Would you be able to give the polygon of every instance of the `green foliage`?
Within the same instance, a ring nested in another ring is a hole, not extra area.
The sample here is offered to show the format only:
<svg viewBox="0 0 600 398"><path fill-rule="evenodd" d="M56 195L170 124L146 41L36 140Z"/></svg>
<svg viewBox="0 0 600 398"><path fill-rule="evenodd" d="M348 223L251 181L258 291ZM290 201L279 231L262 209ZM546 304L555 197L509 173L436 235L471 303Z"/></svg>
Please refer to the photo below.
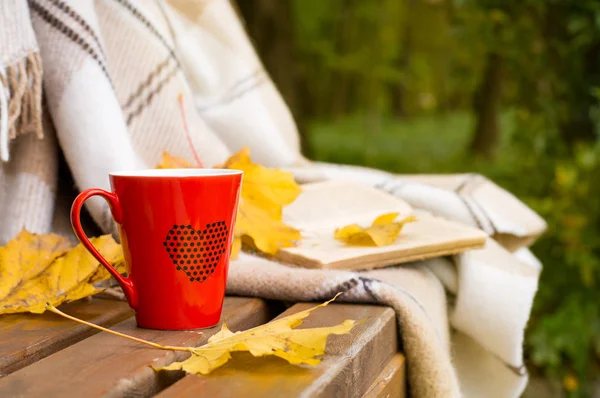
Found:
<svg viewBox="0 0 600 398"><path fill-rule="evenodd" d="M560 378L575 373L580 381L598 377L598 371L592 366L600 356L600 193L600 151L595 147L577 147L575 157L556 154L552 155L551 144L520 139L518 117L515 112L505 112L501 119L503 129L514 134L506 134L500 144L498 159L492 162L473 158L465 149L471 133L472 116L464 111L451 114L419 117L408 121L384 120L381 134L373 136L364 130L364 118L356 115L333 122L312 124L311 136L315 146L314 158L324 161L364 165L400 173L442 173L477 172L488 176L523 200L548 221L549 229L532 249L544 265L526 340L528 365L534 365L550 377Z"/></svg>
<svg viewBox="0 0 600 398"><path fill-rule="evenodd" d="M400 85L406 92L407 111L412 114L435 109L450 104L456 106L463 105L476 81L475 71L481 66L480 57L470 49L474 43L462 43L458 35L453 34L449 15L453 8L449 1L390 0L368 1L344 0L294 0L295 39L300 61L300 73L306 81L312 81L318 77L319 84L311 84L306 88L311 99L310 114L319 118L360 111L371 110L378 114L390 113L393 91ZM479 44L479 49L483 51L486 47Z"/></svg>
<svg viewBox="0 0 600 398"><path fill-rule="evenodd" d="M526 341L526 354L535 372L561 379L575 375L580 382L600 377L597 364L600 358L600 150L598 142L600 119L600 2L596 0L393 0L368 1L352 0L294 0L294 32L298 55L299 70L311 119L309 139L313 159L363 165L404 173L478 172L486 175L517 195L548 221L549 230L532 249L544 265ZM487 53L498 54L506 67L502 82L501 137L494 160L474 158L468 150L474 124L472 109L475 90L481 78ZM402 113L394 106L402 96Z"/></svg>
<svg viewBox="0 0 600 398"><path fill-rule="evenodd" d="M568 375L576 375L582 387L571 393L582 397L586 380L598 380L599 375L597 363L600 356L600 234L600 186L597 181L600 171L600 150L597 139L599 120L597 88L600 83L600 72L597 67L600 56L600 3L593 1L552 1L530 0L524 3L517 27L510 33L523 42L521 46L513 46L509 56L512 86L509 98L515 111L515 130L511 142L524 161L513 176L513 181L505 180L506 186L521 197L528 198L529 204L548 221L549 230L534 248L544 267L527 336L528 352L532 363L551 377L563 379ZM533 178L523 178L518 175L537 176Z"/></svg>
<svg viewBox="0 0 600 398"><path fill-rule="evenodd" d="M546 265L539 288L528 340L531 346L531 358L534 364L547 370L550 374L563 376L572 370L583 380L596 376L589 374L600 355L600 226L600 187L596 181L600 172L600 152L595 148L576 148L574 157L557 162L548 196L533 204L549 223L550 229L536 248L539 257Z"/></svg>
<svg viewBox="0 0 600 398"><path fill-rule="evenodd" d="M600 310L600 304L597 300L597 295L586 293L567 296L561 306L554 312L546 316L539 321L538 327L534 328L529 335L529 342L534 348L531 354L531 358L534 364L548 368L552 374L559 375L564 372L564 358L570 358L570 364L579 375L587 376L587 369L594 354L600 354L600 322L597 316Z"/></svg>

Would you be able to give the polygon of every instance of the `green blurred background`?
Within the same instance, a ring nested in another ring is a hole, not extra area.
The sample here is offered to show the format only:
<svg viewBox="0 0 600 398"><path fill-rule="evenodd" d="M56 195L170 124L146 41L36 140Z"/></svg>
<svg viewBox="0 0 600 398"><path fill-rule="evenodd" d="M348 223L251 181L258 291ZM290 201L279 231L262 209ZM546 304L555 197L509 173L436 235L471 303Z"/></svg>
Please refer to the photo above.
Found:
<svg viewBox="0 0 600 398"><path fill-rule="evenodd" d="M448 173L472 171L486 175L515 194L545 218L550 229L532 250L545 265L526 337L526 359L532 377L569 396L591 396L600 376L600 147L598 136L600 117L600 0L237 0L237 6L263 62L293 112L303 138L304 151L311 159L369 166L402 173Z"/></svg>

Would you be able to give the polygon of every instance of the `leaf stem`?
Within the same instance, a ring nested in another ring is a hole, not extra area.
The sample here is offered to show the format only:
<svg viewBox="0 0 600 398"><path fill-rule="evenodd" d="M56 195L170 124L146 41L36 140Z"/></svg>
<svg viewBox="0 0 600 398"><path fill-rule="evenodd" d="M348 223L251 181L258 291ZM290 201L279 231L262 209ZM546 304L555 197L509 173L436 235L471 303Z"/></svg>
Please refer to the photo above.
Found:
<svg viewBox="0 0 600 398"><path fill-rule="evenodd" d="M183 351L190 352L192 348L188 347L165 346L145 340L141 339L131 336L99 326L69 315L59 310L51 304L47 303L46 308L47 310L59 315L68 319L93 328L118 336L159 349L162 349L176 351Z"/></svg>
<svg viewBox="0 0 600 398"><path fill-rule="evenodd" d="M191 136L187 122L184 106L183 98L183 94L181 92L178 97L179 105L182 118L183 122L184 130L190 147L192 151L198 167L202 168L203 166L192 142Z"/></svg>

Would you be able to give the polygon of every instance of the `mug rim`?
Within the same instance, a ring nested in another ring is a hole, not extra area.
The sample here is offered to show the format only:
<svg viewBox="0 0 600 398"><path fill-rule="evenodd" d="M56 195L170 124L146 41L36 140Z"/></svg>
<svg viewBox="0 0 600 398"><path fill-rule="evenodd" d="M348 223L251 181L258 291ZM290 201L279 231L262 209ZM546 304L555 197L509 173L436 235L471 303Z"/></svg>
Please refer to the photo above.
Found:
<svg viewBox="0 0 600 398"><path fill-rule="evenodd" d="M198 177L204 177L235 176L243 174L242 170L228 169L196 168L170 168L168 169L151 169L129 170L110 172L109 176L113 177L138 178L175 178Z"/></svg>

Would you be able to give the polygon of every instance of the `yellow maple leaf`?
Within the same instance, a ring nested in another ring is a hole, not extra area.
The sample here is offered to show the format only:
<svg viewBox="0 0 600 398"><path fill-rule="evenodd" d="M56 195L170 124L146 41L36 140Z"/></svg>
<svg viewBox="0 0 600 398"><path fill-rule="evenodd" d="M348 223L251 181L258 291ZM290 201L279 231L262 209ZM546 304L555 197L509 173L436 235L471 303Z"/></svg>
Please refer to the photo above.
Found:
<svg viewBox="0 0 600 398"><path fill-rule="evenodd" d="M35 277L42 272L57 258L73 247L73 243L69 239L55 234L43 235L32 234L24 229L16 238L8 242L6 246L0 248L0 302L4 299L19 287L22 282Z"/></svg>
<svg viewBox="0 0 600 398"><path fill-rule="evenodd" d="M300 232L296 229L285 224L279 219L275 218L265 210L255 205L251 202L244 202L243 206L241 205L238 212L235 228L235 237L248 237L248 239L242 239L241 242L246 244L246 246L252 246L262 252L269 254L274 254L281 248L295 246L296 242L300 240L301 236Z"/></svg>
<svg viewBox="0 0 600 398"><path fill-rule="evenodd" d="M222 165L216 167L240 170L244 171L243 183L241 195L242 199L246 202L250 202L253 206L258 207L266 211L277 220L281 220L281 215L283 206L290 204L297 198L301 191L300 187L295 181L291 173L269 168L252 163L250 156L249 149L245 148L231 157Z"/></svg>
<svg viewBox="0 0 600 398"><path fill-rule="evenodd" d="M23 232L0 250L0 284L4 287L4 275L11 276L15 270L26 269L21 279L9 293L0 299L0 314L23 312L43 313L47 302L55 305L76 300L99 292L92 284L107 279L111 276L81 244L73 248L69 241L56 235L37 235ZM122 264L123 258L121 246L113 240L110 235L89 239L106 259L113 264ZM14 278L7 277L11 284L14 284ZM36 250L32 249L36 246L44 249Z"/></svg>
<svg viewBox="0 0 600 398"><path fill-rule="evenodd" d="M183 168L190 168L195 166L183 159L173 156L166 152L163 152L161 163L155 168L160 169Z"/></svg>
<svg viewBox="0 0 600 398"><path fill-rule="evenodd" d="M307 317L316 309L327 305L336 298L312 308L248 330L235 333L231 332L224 323L221 331L211 337L206 345L195 348L186 348L192 355L185 361L173 363L165 367L155 369L160 370L183 370L188 373L206 375L228 362L231 357L231 352L238 351L246 351L256 357L272 355L282 358L292 364L300 364L317 365L325 351L327 336L334 334L347 334L357 322L353 320L347 320L338 325L327 327L303 329L294 329L302 324L302 320Z"/></svg>
<svg viewBox="0 0 600 398"><path fill-rule="evenodd" d="M386 213L376 218L370 227L364 228L357 224L352 224L336 230L333 237L338 240L354 246L384 246L389 245L395 242L402 229L406 223L418 221L416 217L411 215L398 222L395 221L400 213Z"/></svg>
<svg viewBox="0 0 600 398"><path fill-rule="evenodd" d="M338 293L333 299L304 311L296 313L257 327L244 331L232 333L224 323L221 330L212 336L204 346L198 347L166 346L131 336L123 333L90 323L64 313L50 303L46 304L46 310L81 324L121 337L159 349L188 352L192 354L186 361L176 362L164 367L152 367L156 370L183 370L189 373L198 374L208 374L228 362L231 357L231 352L240 351L246 351L256 357L272 355L282 358L292 364L300 364L317 365L324 354L328 335L348 334L357 323L355 320L347 320L337 325L327 327L300 329L295 329L303 323L303 319L309 316L314 310L326 306L337 298L342 293Z"/></svg>
<svg viewBox="0 0 600 398"><path fill-rule="evenodd" d="M250 238L239 240L240 243L251 242L250 246L268 254L275 254L281 248L294 246L301 237L299 230L282 223L282 210L284 206L293 202L301 192L300 186L296 183L291 173L269 168L252 163L249 148L245 148L226 160L224 164L216 167L240 170L244 172L239 209L235 229L235 239L242 237ZM232 258L236 258L237 254L232 251Z"/></svg>
<svg viewBox="0 0 600 398"><path fill-rule="evenodd" d="M234 237L231 258L236 259L242 246L253 248L267 254L275 254L280 248L294 246L301 237L300 232L296 229L287 225L282 222L282 210L284 206L293 202L301 191L300 187L295 181L291 173L269 168L252 163L249 150L246 148L233 155L224 163L214 167L240 170L244 172L238 213L234 233ZM161 164L161 168L176 167L193 167L189 163L165 153Z"/></svg>
<svg viewBox="0 0 600 398"><path fill-rule="evenodd" d="M239 236L234 236L230 257L232 259L237 259L242 246L241 237Z"/></svg>

